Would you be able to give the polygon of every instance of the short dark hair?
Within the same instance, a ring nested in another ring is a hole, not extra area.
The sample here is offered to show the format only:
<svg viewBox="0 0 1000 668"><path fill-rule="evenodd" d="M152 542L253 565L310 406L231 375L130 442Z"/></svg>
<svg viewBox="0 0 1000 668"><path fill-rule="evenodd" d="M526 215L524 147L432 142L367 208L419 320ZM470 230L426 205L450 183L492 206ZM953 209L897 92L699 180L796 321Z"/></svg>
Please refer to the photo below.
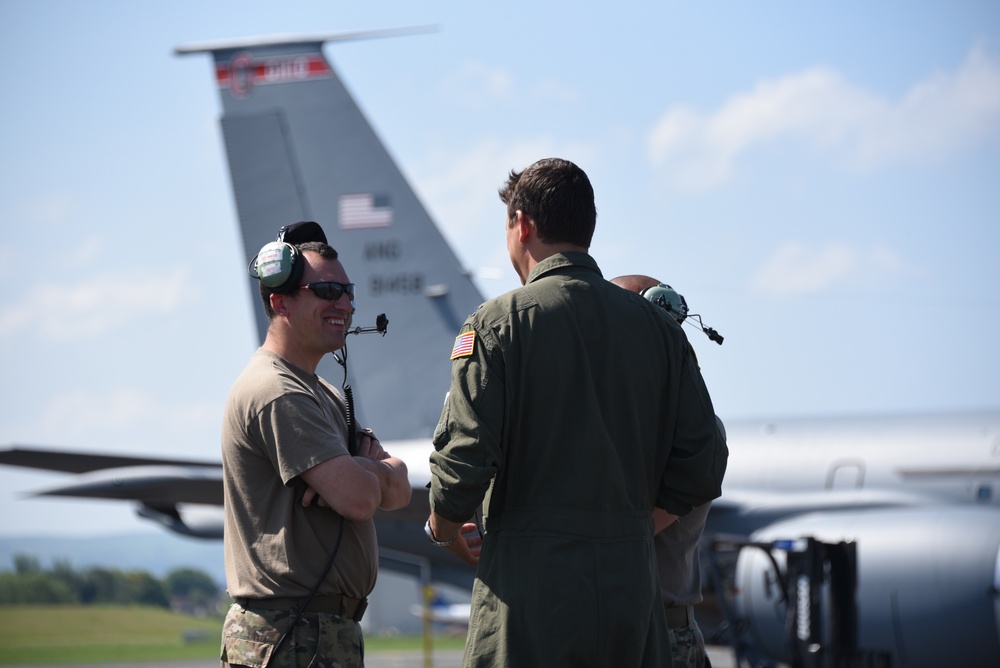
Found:
<svg viewBox="0 0 1000 668"><path fill-rule="evenodd" d="M535 221L539 240L548 243L568 242L589 249L596 224L597 214L592 186L585 172L571 161L557 158L547 158L536 162L520 172L511 171L505 185L499 189L498 194L507 207L507 218L509 227L518 209Z"/></svg>
<svg viewBox="0 0 1000 668"><path fill-rule="evenodd" d="M298 281L294 281L290 279L285 285L276 287L268 287L261 281L259 287L265 313L269 321L273 320L275 314L270 303L270 294L283 294L293 298L297 296L299 291ZM325 259L332 260L338 259L338 253L334 248L325 243L317 241L311 241L293 245L301 254L307 251L315 252ZM295 262L305 262L304 258L300 257Z"/></svg>

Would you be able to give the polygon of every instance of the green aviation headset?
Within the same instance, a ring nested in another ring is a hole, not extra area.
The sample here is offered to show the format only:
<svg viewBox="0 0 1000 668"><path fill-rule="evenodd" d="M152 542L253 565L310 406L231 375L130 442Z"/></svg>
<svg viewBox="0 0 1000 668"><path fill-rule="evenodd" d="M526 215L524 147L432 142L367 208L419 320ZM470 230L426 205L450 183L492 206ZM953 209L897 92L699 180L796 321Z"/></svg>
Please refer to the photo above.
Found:
<svg viewBox="0 0 1000 668"><path fill-rule="evenodd" d="M682 324L689 315L689 309L684 297L678 293L669 285L661 283L645 289L639 294L654 304L664 309L675 319L678 324ZM715 329L705 326L702 322L699 314L691 314L692 321L697 320L698 326L711 340L722 346L724 338Z"/></svg>
<svg viewBox="0 0 1000 668"><path fill-rule="evenodd" d="M661 282L660 284L645 289L640 294L648 300L667 311L679 324L684 322L688 314L688 307L685 299L670 286Z"/></svg>
<svg viewBox="0 0 1000 668"><path fill-rule="evenodd" d="M248 269L250 276L259 280L265 286L279 292L285 292L297 287L304 271L304 263L301 259L301 253L295 245L312 241L327 243L327 237L319 224L311 221L305 221L282 227L279 231L276 240L263 246L250 262Z"/></svg>

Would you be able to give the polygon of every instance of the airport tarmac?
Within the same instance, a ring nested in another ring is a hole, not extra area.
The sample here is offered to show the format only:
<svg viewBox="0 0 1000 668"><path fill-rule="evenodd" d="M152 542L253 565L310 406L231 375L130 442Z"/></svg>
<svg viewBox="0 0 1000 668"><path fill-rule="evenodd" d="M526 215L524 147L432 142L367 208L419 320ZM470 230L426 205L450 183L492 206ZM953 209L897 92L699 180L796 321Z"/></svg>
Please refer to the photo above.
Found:
<svg viewBox="0 0 1000 668"><path fill-rule="evenodd" d="M84 664L41 666L11 666L6 668L219 668L219 661L177 661L169 662L119 663ZM421 668L425 667L423 651L417 650L411 651L391 651L368 654L365 663L366 668ZM433 653L431 667L436 668L461 668L462 650L440 650ZM736 668L731 648L714 646L707 649L713 668Z"/></svg>

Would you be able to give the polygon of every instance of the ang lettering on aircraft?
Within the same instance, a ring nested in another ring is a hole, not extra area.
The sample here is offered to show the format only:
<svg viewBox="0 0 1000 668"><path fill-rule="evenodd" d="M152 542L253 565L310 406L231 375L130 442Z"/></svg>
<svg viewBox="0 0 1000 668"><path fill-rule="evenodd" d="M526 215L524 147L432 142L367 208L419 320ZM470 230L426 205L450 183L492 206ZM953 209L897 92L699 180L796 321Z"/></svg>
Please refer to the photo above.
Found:
<svg viewBox="0 0 1000 668"><path fill-rule="evenodd" d="M388 293L409 294L422 294L426 282L422 273L399 273L388 275L373 275L369 277L369 290L373 297Z"/></svg>
<svg viewBox="0 0 1000 668"><path fill-rule="evenodd" d="M368 283L369 295L376 296L387 294L422 294L426 284L426 280L422 272L398 272L387 274L372 274L369 278ZM396 262L401 259L403 252L403 244L397 239L389 239L368 242L363 247L363 258L365 262Z"/></svg>
<svg viewBox="0 0 1000 668"><path fill-rule="evenodd" d="M250 54L245 52L234 55L227 63L219 63L216 67L216 75L219 88L228 88L234 97L241 98L250 94L255 86L306 80L317 77L327 77L331 75L330 68L320 54L300 54L262 58L254 60Z"/></svg>
<svg viewBox="0 0 1000 668"><path fill-rule="evenodd" d="M366 243L364 247L364 257L365 261L378 261L382 260L393 261L399 260L402 254L400 241L396 239L391 239L384 241L377 241Z"/></svg>

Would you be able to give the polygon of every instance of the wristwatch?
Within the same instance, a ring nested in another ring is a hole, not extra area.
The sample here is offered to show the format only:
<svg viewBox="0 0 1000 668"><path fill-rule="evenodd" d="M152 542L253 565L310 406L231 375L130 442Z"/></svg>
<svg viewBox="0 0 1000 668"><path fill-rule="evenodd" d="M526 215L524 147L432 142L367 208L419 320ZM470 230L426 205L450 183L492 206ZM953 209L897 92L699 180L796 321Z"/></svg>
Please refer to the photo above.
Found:
<svg viewBox="0 0 1000 668"><path fill-rule="evenodd" d="M457 536L457 534L449 539L444 541L437 540L432 531L429 520L429 517L424 528L426 534L431 543L437 546L446 547L453 543Z"/></svg>

